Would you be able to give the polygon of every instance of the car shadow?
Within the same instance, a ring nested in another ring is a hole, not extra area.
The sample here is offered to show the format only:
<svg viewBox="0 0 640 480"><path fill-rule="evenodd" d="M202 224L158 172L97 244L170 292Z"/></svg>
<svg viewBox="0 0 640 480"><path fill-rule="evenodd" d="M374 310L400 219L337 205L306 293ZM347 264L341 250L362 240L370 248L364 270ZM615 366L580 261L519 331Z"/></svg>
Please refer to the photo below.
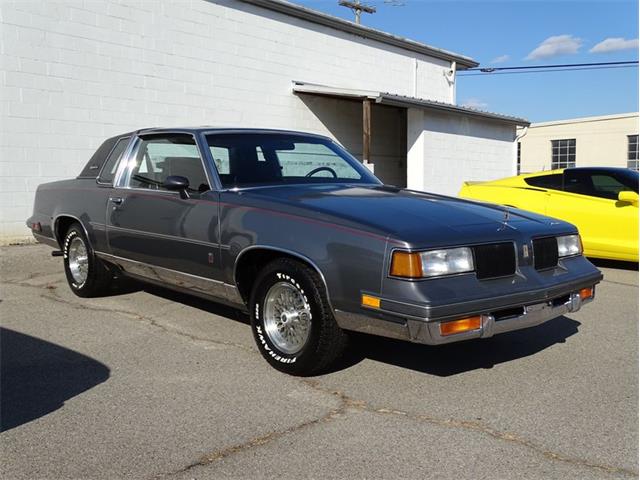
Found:
<svg viewBox="0 0 640 480"><path fill-rule="evenodd" d="M322 374L328 374L349 368L367 359L389 364L427 374L445 377L479 369L488 369L498 364L533 355L556 344L565 342L568 338L577 333L581 322L562 316L538 326L495 336L491 338L437 346L429 346L354 332L350 333L350 346L341 360ZM235 308L161 287L140 284L141 289L150 294L181 303L206 312L248 325L250 322L247 314Z"/></svg>
<svg viewBox="0 0 640 480"><path fill-rule="evenodd" d="M248 315L235 307L220 303L213 300L209 300L190 294L181 292L165 287L149 283L126 277L118 277L116 282L113 282L110 288L100 297L114 297L139 292L145 292L162 298L189 306L242 323L249 325L250 321Z"/></svg>
<svg viewBox="0 0 640 480"><path fill-rule="evenodd" d="M423 345L358 333L350 333L350 346L344 357L329 370L322 372L327 374L350 368L366 359L373 360L431 375L446 377L474 370L491 368L496 365L532 355L559 343L564 343L567 339L578 332L579 322L566 317L560 317L531 328L502 334L491 338L437 346ZM140 288L148 293L193 307L203 311L249 325L249 315L232 307L160 287L140 284Z"/></svg>
<svg viewBox="0 0 640 480"><path fill-rule="evenodd" d="M338 371L354 365L365 359L368 359L436 376L446 377L480 369L489 369L499 364L536 354L556 344L565 342L568 338L578 333L579 322L563 316L534 327L501 334L494 337L436 346L424 345L363 334L352 334L351 348L344 359L331 370Z"/></svg>
<svg viewBox="0 0 640 480"><path fill-rule="evenodd" d="M0 433L9 430L34 420L52 412L64 405L65 401L107 380L110 375L110 369L103 364L87 356L52 343L0 326Z"/></svg>
<svg viewBox="0 0 640 480"><path fill-rule="evenodd" d="M250 320L248 314L235 307L220 303L213 300L209 300L185 293L180 292L159 286L139 283L137 288L145 292L168 300L173 301L216 315L250 326Z"/></svg>
<svg viewBox="0 0 640 480"><path fill-rule="evenodd" d="M639 264L636 262L631 262L615 260L609 260L601 259L589 258L589 261L595 265L596 267L618 269L623 270L638 271Z"/></svg>

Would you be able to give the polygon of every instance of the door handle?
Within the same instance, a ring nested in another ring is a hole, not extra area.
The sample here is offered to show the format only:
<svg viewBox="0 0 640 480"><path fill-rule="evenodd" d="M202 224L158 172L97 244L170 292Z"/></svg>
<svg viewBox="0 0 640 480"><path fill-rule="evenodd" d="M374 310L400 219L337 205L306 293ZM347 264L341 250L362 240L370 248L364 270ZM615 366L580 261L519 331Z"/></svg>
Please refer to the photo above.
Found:
<svg viewBox="0 0 640 480"><path fill-rule="evenodd" d="M121 205L123 202L123 198L121 197L110 197L109 199L111 203L115 204L116 205Z"/></svg>

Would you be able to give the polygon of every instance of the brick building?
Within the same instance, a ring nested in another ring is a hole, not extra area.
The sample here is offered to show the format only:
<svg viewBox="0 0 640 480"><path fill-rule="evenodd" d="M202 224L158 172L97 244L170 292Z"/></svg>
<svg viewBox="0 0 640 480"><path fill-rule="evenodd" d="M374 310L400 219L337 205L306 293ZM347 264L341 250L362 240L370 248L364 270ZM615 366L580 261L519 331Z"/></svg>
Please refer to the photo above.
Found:
<svg viewBox="0 0 640 480"><path fill-rule="evenodd" d="M23 222L31 214L34 191L39 183L75 176L104 137L149 126L198 125L285 128L321 133L333 137L373 169L383 182L454 195L463 180L483 180L516 173L516 125L527 125L525 120L460 107L455 105L456 71L477 66L473 59L359 25L279 0L129 0L59 0L55 1L3 0L0 4L2 47L1 53L0 242L20 241L30 236Z"/></svg>

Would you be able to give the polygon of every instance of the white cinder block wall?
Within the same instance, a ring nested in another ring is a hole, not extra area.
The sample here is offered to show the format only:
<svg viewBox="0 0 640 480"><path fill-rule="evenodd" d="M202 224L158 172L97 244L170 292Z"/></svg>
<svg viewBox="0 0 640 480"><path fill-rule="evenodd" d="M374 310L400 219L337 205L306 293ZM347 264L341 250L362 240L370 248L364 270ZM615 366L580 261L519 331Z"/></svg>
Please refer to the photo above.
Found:
<svg viewBox="0 0 640 480"><path fill-rule="evenodd" d="M515 151L514 147L515 127L505 123L455 114L410 109L410 116L417 125L422 119L422 129L409 127L408 138L408 187L438 193L456 196L465 180L490 180L516 174Z"/></svg>
<svg viewBox="0 0 640 480"><path fill-rule="evenodd" d="M450 63L233 0L46 0L4 0L0 1L1 43L0 241L5 243L30 237L23 221L31 214L34 191L39 183L75 176L97 146L110 135L149 126L206 125L289 128L332 134L291 91L292 79L350 88L386 91L448 102L455 88L448 83L443 72L450 68Z"/></svg>

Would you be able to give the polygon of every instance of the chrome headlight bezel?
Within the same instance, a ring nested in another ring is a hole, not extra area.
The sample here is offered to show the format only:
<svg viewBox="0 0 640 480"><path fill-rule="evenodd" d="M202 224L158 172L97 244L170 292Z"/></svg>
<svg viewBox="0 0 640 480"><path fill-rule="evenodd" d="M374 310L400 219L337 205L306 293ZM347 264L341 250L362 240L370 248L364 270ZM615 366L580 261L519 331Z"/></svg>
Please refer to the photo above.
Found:
<svg viewBox="0 0 640 480"><path fill-rule="evenodd" d="M393 250L389 275L393 278L409 279L414 280L428 279L475 272L475 265L472 248L470 247L453 247L451 248L445 248L411 252L400 250Z"/></svg>
<svg viewBox="0 0 640 480"><path fill-rule="evenodd" d="M558 257L559 259L572 257L582 255L583 249L581 239L579 234L571 234L567 235L556 236L556 239L558 247Z"/></svg>
<svg viewBox="0 0 640 480"><path fill-rule="evenodd" d="M420 257L422 266L423 278L429 278L460 274L465 273L470 273L475 271L475 263L471 247L456 247L450 248L431 250L420 252Z"/></svg>

